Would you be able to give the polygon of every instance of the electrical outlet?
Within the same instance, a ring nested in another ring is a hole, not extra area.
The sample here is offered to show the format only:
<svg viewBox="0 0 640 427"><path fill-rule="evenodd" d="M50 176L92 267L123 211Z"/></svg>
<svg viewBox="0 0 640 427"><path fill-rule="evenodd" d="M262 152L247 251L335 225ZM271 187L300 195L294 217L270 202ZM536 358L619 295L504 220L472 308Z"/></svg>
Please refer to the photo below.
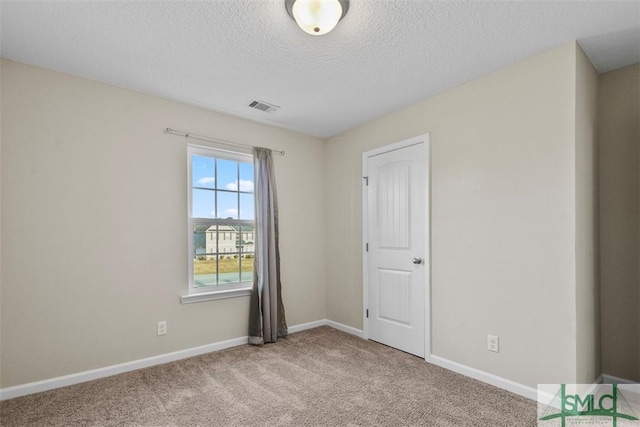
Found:
<svg viewBox="0 0 640 427"><path fill-rule="evenodd" d="M157 325L157 334L158 336L167 334L167 321L159 321Z"/></svg>
<svg viewBox="0 0 640 427"><path fill-rule="evenodd" d="M499 337L497 336L492 335L488 335L487 339L488 345L488 350L494 352L499 352Z"/></svg>

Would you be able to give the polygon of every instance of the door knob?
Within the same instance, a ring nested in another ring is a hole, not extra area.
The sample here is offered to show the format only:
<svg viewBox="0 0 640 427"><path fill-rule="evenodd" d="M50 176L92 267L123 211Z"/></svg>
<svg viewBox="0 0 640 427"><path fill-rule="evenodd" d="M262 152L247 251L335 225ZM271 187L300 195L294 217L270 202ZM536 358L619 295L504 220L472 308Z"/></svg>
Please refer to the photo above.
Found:
<svg viewBox="0 0 640 427"><path fill-rule="evenodd" d="M416 257L415 256L412 260L413 263L416 264L421 264L422 262L422 258Z"/></svg>

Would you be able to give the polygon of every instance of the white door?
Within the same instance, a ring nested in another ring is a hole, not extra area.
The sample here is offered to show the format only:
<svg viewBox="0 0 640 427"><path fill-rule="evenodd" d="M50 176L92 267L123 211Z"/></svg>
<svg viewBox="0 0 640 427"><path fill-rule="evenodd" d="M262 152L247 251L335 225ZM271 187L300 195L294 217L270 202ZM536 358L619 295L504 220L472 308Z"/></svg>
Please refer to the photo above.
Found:
<svg viewBox="0 0 640 427"><path fill-rule="evenodd" d="M428 318L427 286L429 277L428 212L429 183L428 178L427 135L388 147L389 151L379 150L365 154L364 164L367 180L365 192L366 206L366 222L365 239L368 245L365 255L367 290L367 335L371 339L418 356L425 357L428 329L425 324Z"/></svg>

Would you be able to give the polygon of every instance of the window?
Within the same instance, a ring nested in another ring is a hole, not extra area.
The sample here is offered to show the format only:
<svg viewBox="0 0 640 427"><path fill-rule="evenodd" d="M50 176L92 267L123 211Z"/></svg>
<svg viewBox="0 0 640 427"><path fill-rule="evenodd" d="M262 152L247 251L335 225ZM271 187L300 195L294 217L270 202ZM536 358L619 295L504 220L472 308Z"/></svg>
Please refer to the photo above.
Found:
<svg viewBox="0 0 640 427"><path fill-rule="evenodd" d="M189 302L243 295L247 295L252 286L253 276L254 241L243 237L254 233L254 173L252 159L250 155L200 147L188 146L189 191L189 295L182 298L182 302Z"/></svg>

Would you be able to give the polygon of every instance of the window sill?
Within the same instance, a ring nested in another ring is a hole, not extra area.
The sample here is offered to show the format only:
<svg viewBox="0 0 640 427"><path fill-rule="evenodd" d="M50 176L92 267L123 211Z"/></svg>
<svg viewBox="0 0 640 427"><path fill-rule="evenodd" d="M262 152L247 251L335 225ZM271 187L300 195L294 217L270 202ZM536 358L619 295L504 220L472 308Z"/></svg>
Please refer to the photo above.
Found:
<svg viewBox="0 0 640 427"><path fill-rule="evenodd" d="M252 288L250 287L244 288L212 291L208 292L196 293L185 295L180 297L180 302L184 304L202 302L207 301L224 299L248 296L250 296Z"/></svg>

